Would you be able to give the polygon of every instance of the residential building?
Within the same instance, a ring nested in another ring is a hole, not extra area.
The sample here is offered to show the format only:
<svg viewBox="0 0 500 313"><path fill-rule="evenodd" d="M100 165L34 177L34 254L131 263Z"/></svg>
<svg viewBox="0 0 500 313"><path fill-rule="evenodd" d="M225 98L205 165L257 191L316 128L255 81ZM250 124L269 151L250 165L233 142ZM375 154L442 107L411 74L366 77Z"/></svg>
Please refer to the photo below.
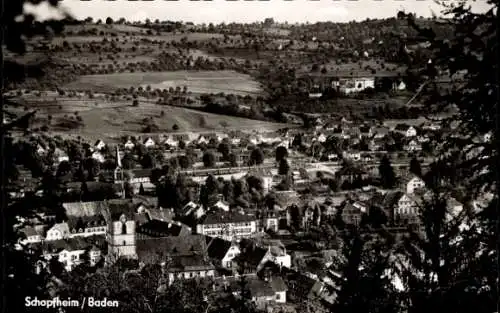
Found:
<svg viewBox="0 0 500 313"><path fill-rule="evenodd" d="M143 239L137 241L137 251L139 261L146 264L162 264L168 273L170 283L177 279L189 279L199 277L215 277L215 267L210 261L207 252L207 245L204 236L198 235L188 235L181 238L177 237L167 237Z"/></svg>
<svg viewBox="0 0 500 313"><path fill-rule="evenodd" d="M69 237L70 233L68 224L65 222L61 223L57 223L55 224L50 228L48 229L45 240L48 241L55 241L65 239Z"/></svg>
<svg viewBox="0 0 500 313"><path fill-rule="evenodd" d="M91 156L94 159L100 163L104 163L105 161L105 156L99 151L94 151Z"/></svg>
<svg viewBox="0 0 500 313"><path fill-rule="evenodd" d="M53 156L54 158L54 164L59 164L62 162L69 162L69 158L66 152L59 148L55 148Z"/></svg>
<svg viewBox="0 0 500 313"><path fill-rule="evenodd" d="M361 202L357 201L346 201L341 208L341 217L344 223L351 225L359 226L363 215L368 214L369 207L365 204Z"/></svg>
<svg viewBox="0 0 500 313"><path fill-rule="evenodd" d="M215 266L221 267L227 269L232 269L234 264L233 263L233 259L240 253L239 244L234 241L230 241L224 240L220 238L214 237L206 237L207 245L207 252L209 257L212 261Z"/></svg>
<svg viewBox="0 0 500 313"><path fill-rule="evenodd" d="M417 136L417 129L413 126L411 126L403 124L399 124L393 129L397 132L404 134L404 136L408 138L412 138Z"/></svg>
<svg viewBox="0 0 500 313"><path fill-rule="evenodd" d="M134 149L135 145L135 143L130 139L129 139L125 142L124 147L125 149L130 150Z"/></svg>
<svg viewBox="0 0 500 313"><path fill-rule="evenodd" d="M422 146L419 141L415 140L411 140L404 146L404 150L410 152L415 152L420 151L422 150Z"/></svg>
<svg viewBox="0 0 500 313"><path fill-rule="evenodd" d="M104 246L104 236L94 236L96 237L86 239L82 238L75 238L45 242L42 244L38 244L41 248L43 257L47 262L55 257L64 266L67 271L71 271L78 265L83 263L87 258L90 266L94 266L100 261L102 256L101 252Z"/></svg>
<svg viewBox="0 0 500 313"><path fill-rule="evenodd" d="M279 212L266 210L267 211L259 212L259 217L260 217L257 222L257 226L259 231L266 231L271 230L269 231L277 232L278 230L279 216Z"/></svg>
<svg viewBox="0 0 500 313"><path fill-rule="evenodd" d="M41 242L44 238L44 225L39 225L41 226L27 226L23 227L20 231L24 236L24 238L19 240L19 244L23 245Z"/></svg>
<svg viewBox="0 0 500 313"><path fill-rule="evenodd" d="M233 271L236 272L239 270L243 270L244 273L257 273L262 270L267 262L274 262L275 259L269 246L265 248L259 245L255 242L251 240L245 239L240 240L240 253L233 260Z"/></svg>
<svg viewBox="0 0 500 313"><path fill-rule="evenodd" d="M272 277L267 280L262 279L252 273L251 275L245 275L246 285L250 295L251 301L255 304L258 309L262 310L269 309L278 304L286 303L286 296L287 288L282 278L276 276ZM235 296L240 296L241 290L239 283L240 277L233 276L231 277L224 277L217 280L217 283L227 290L231 290Z"/></svg>
<svg viewBox="0 0 500 313"><path fill-rule="evenodd" d="M257 233L257 222L255 216L245 215L238 212L212 211L209 212L201 219L196 227L196 232L203 235L222 238L230 241L234 239L238 239L251 237Z"/></svg>
<svg viewBox="0 0 500 313"><path fill-rule="evenodd" d="M106 144L101 140L97 140L95 144L94 145L94 150L96 151L100 151L106 147Z"/></svg>
<svg viewBox="0 0 500 313"><path fill-rule="evenodd" d="M322 143L326 142L327 138L325 134L322 133L318 135L316 139L318 142Z"/></svg>
<svg viewBox="0 0 500 313"><path fill-rule="evenodd" d="M164 145L165 144L171 147L178 147L179 141L175 136L168 136L168 138L164 141Z"/></svg>
<svg viewBox="0 0 500 313"><path fill-rule="evenodd" d="M386 137L389 133L390 132L388 128L383 126L374 126L370 128L369 134L368 134L370 138L376 139L380 139Z"/></svg>
<svg viewBox="0 0 500 313"><path fill-rule="evenodd" d="M156 144L154 140L150 137L146 138L143 142L143 145L147 148L151 148L155 146Z"/></svg>
<svg viewBox="0 0 500 313"><path fill-rule="evenodd" d="M405 181L404 186L405 189L407 194L413 194L418 190L423 190L421 189L425 188L425 183L422 178L416 176L412 176L411 178Z"/></svg>

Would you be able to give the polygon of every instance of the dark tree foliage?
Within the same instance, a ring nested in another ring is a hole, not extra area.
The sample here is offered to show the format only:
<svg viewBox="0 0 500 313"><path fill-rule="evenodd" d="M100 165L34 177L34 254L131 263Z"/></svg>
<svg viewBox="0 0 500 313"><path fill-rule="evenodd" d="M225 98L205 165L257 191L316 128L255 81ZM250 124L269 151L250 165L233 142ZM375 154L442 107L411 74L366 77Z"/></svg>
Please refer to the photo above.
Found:
<svg viewBox="0 0 500 313"><path fill-rule="evenodd" d="M379 167L379 171L381 182L381 186L382 184L383 188L390 189L394 187L396 182L396 178L394 170L388 157L384 156L381 160Z"/></svg>
<svg viewBox="0 0 500 313"><path fill-rule="evenodd" d="M441 122L445 131L439 139L432 143L438 158L430 167L424 178L431 193L420 203L420 217L424 235L415 232L406 238L397 251L401 261L397 265L408 287L404 295L406 303L411 303L408 312L425 312L433 309L442 312L492 312L498 309L498 260L499 228L495 229L495 223L499 224L498 196L487 197L479 207L470 202L486 195L497 187L498 177L498 124L498 20L497 15L498 1L488 1L494 8L484 13L472 13L466 3L443 4L448 19L444 21L453 27L455 33L451 37L439 38L432 29L421 27L413 16L403 14L409 25L417 31L421 39L432 43L428 50L433 61L421 67L420 78L430 87L424 88L423 97L434 112L445 112L451 105L455 107L455 114ZM452 196L465 204L460 213L451 210L447 200ZM452 92L447 92L438 76L445 77ZM484 140L484 134L492 133L493 141Z"/></svg>
<svg viewBox="0 0 500 313"><path fill-rule="evenodd" d="M249 162L251 166L252 165L259 165L263 163L264 161L264 155L263 151L259 148L255 148L251 153Z"/></svg>
<svg viewBox="0 0 500 313"><path fill-rule="evenodd" d="M281 146L280 146L276 148L276 150L275 157L277 162L279 162L283 159L287 157L288 157L288 151L285 147Z"/></svg>
<svg viewBox="0 0 500 313"><path fill-rule="evenodd" d="M281 175L288 175L290 171L290 166L287 160L285 159L281 159L279 163L278 174Z"/></svg>
<svg viewBox="0 0 500 313"><path fill-rule="evenodd" d="M340 251L340 256L332 266L341 273L342 277L347 278L340 283L340 291L332 308L332 312L337 312L341 313L346 312L400 312L399 301L396 291L392 285L386 271L389 264L389 254L385 253L392 245L390 236L386 238L380 238L373 240L366 236L361 235L357 230L350 229L346 229L342 234L343 245Z"/></svg>
<svg viewBox="0 0 500 313"><path fill-rule="evenodd" d="M410 161L410 172L419 177L422 177L422 170L421 165L419 161L416 157L413 157Z"/></svg>
<svg viewBox="0 0 500 313"><path fill-rule="evenodd" d="M51 298L46 287L49 278L46 273L36 274L33 267L40 253L29 254L24 251L16 251L14 246L20 234L14 230L14 226L17 222L15 215L26 217L32 216L33 212L16 210L16 208L27 206L23 202L34 200L28 197L16 202L10 200L6 192L7 188L2 188L1 203L2 204L4 237L2 247L2 263L3 275L2 294L10 296L4 297L3 310L10 312L25 311L24 298L28 296L42 298ZM33 16L24 12L24 5L28 3L35 4L46 2L53 6L57 6L57 1L14 0L3 3L2 19L3 29L3 36L5 48L11 52L23 54L26 50L25 39L38 35L43 35L50 31L57 33L61 31L64 23L69 22L69 17L61 21L50 20L42 23L35 21ZM17 127L25 128L31 117L35 115L35 111L23 116L6 125L2 126L1 131L2 171L2 187L6 186L10 182L16 179L17 173L15 166L15 158L8 132ZM2 86L7 82L21 82L29 76L38 77L44 74L41 67L35 66L27 67L14 61L6 61L2 64L4 68ZM5 104L11 101L2 95L2 102Z"/></svg>
<svg viewBox="0 0 500 313"><path fill-rule="evenodd" d="M214 166L216 161L215 154L211 151L206 151L203 155L203 163L205 167L212 167Z"/></svg>

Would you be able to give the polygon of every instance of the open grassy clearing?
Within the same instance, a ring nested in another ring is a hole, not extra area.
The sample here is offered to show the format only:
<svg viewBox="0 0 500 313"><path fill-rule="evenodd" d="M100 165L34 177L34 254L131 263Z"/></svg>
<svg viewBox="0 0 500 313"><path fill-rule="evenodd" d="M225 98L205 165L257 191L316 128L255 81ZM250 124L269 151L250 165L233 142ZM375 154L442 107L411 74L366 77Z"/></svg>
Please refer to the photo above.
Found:
<svg viewBox="0 0 500 313"><path fill-rule="evenodd" d="M39 127L47 125L48 116L51 115L52 121L47 132L54 134L74 137L79 136L94 140L100 138L112 140L123 135L136 135L143 132L144 128L147 124L155 124L158 128L157 133L168 133L173 132L173 126L178 125L178 132L205 132L215 130L231 130L229 129L248 131L270 131L285 127L290 127L290 125L248 119L208 113L179 107L165 106L141 101L138 107L131 106L129 101L108 102L102 99L69 99L65 97L54 98L55 94L46 94L43 100L35 101L29 98L25 99L26 106L37 111L37 115L33 127ZM78 115L83 121L83 126L71 129L62 127L59 122L66 120L75 120ZM16 113L23 113L23 107L9 108L9 112Z"/></svg>
<svg viewBox="0 0 500 313"><path fill-rule="evenodd" d="M93 90L97 92L111 92L119 88L139 87L140 86L147 87L148 85L153 89L164 89L187 86L188 90L194 93L221 93L219 92L245 95L258 94L261 90L258 82L254 81L250 76L230 71L174 71L170 72L130 73L123 73L100 75L89 75L81 76L77 81L67 84L63 88L69 90Z"/></svg>

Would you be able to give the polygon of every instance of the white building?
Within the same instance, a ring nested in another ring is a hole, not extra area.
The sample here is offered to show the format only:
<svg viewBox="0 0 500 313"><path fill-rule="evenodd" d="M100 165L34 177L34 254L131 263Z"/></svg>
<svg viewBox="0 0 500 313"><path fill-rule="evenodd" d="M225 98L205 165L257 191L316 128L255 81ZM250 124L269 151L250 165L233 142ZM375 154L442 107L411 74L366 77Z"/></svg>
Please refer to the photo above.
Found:
<svg viewBox="0 0 500 313"><path fill-rule="evenodd" d="M417 202L412 196L407 194L403 194L399 199L395 208L394 212L394 216L414 216L418 215L418 204Z"/></svg>
<svg viewBox="0 0 500 313"><path fill-rule="evenodd" d="M100 151L105 148L106 144L101 140L99 140L95 143L94 148L94 150L99 151Z"/></svg>
<svg viewBox="0 0 500 313"><path fill-rule="evenodd" d="M417 136L417 129L416 131L415 127L411 126L406 130L405 135L407 138L411 138Z"/></svg>
<svg viewBox="0 0 500 313"><path fill-rule="evenodd" d="M146 148L150 148L155 146L155 141L150 137L149 137L145 139L143 144Z"/></svg>
<svg viewBox="0 0 500 313"><path fill-rule="evenodd" d="M105 162L105 158L103 154L99 151L94 151L96 152L93 152L91 157L100 163L104 163Z"/></svg>
<svg viewBox="0 0 500 313"><path fill-rule="evenodd" d="M416 190L421 190L419 189L425 188L425 182L420 178L416 176L413 176L405 185L407 195L408 194L414 194Z"/></svg>
<svg viewBox="0 0 500 313"><path fill-rule="evenodd" d="M44 237L43 236L43 229L36 227L27 226L22 229L21 228L21 233L23 233L25 237L24 239L19 240L19 243L23 245L28 244L37 243L42 241Z"/></svg>
<svg viewBox="0 0 500 313"><path fill-rule="evenodd" d="M365 90L369 88L375 88L375 78L371 77L365 77L361 78L342 78L337 81L332 82L332 87L337 88L341 93L349 94L359 92Z"/></svg>
<svg viewBox="0 0 500 313"><path fill-rule="evenodd" d="M132 150L135 146L135 145L131 140L127 140L124 145L125 149L130 150Z"/></svg>
<svg viewBox="0 0 500 313"><path fill-rule="evenodd" d="M165 141L164 143L171 147L177 147L179 143L179 141L175 138L173 137L175 136L169 136Z"/></svg>
<svg viewBox="0 0 500 313"><path fill-rule="evenodd" d="M207 213L201 221L196 227L196 233L212 237L218 237L228 241L237 240L251 237L257 233L257 222L255 217L248 215L244 215L237 212L212 212Z"/></svg>
<svg viewBox="0 0 500 313"><path fill-rule="evenodd" d="M45 240L48 241L52 241L61 240L69 237L70 233L68 224L65 222L61 223L58 223L53 225L47 232Z"/></svg>
<svg viewBox="0 0 500 313"><path fill-rule="evenodd" d="M64 266L65 270L70 271L78 265L83 263L85 254L88 254L89 258L89 265L92 266L96 265L100 260L102 256L100 249L92 244L80 239L71 239L69 240L60 240L48 243L43 248L44 250L43 255L46 261L50 261L54 256Z"/></svg>
<svg viewBox="0 0 500 313"><path fill-rule="evenodd" d="M322 143L326 142L327 138L324 134L320 134L317 138L317 141L321 143Z"/></svg>

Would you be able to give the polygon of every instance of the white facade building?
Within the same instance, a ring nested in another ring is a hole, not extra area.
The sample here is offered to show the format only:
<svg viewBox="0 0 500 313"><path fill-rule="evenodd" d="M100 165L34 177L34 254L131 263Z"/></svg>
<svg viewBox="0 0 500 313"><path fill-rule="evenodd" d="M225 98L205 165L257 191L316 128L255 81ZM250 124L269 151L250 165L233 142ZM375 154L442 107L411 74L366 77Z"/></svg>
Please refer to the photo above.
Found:
<svg viewBox="0 0 500 313"><path fill-rule="evenodd" d="M375 78L371 77L365 77L363 78L341 78L340 80L332 82L332 87L336 87L339 91L343 93L348 94L359 92L365 90L369 88L375 88Z"/></svg>

